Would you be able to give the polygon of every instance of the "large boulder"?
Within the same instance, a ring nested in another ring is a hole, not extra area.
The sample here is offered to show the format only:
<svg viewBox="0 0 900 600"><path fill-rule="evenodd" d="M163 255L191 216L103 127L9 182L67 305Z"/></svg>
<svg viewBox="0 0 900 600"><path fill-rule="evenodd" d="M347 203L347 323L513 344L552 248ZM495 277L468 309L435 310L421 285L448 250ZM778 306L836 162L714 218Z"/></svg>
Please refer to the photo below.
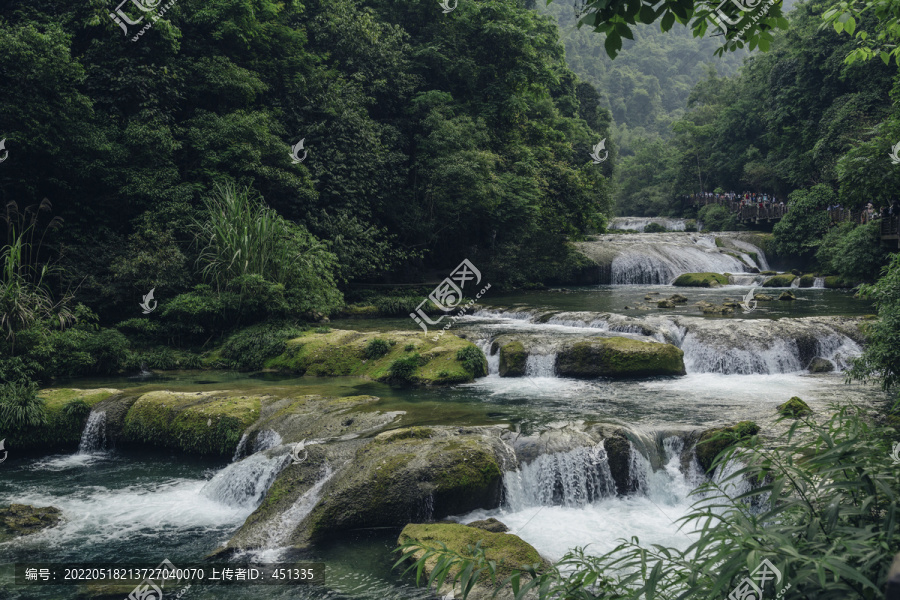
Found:
<svg viewBox="0 0 900 600"><path fill-rule="evenodd" d="M383 332L367 332L333 329L323 333L309 332L287 342L285 351L281 355L268 359L264 364L265 368L317 376L357 376L384 382L423 385L465 383L487 373L487 361L475 344L449 333L442 335L403 331Z"/></svg>
<svg viewBox="0 0 900 600"><path fill-rule="evenodd" d="M671 344L636 340L630 338L616 337L598 338L581 341L565 348L557 354L556 371L561 376L581 378L595 378L600 377L623 378L646 377L672 375L685 375L683 351Z"/></svg>
<svg viewBox="0 0 900 600"><path fill-rule="evenodd" d="M494 533L504 533L509 531L508 527L500 521L492 517L487 519L474 521L466 524L469 527L477 528L486 531Z"/></svg>
<svg viewBox="0 0 900 600"><path fill-rule="evenodd" d="M673 283L674 286L689 287L716 287L729 284L729 280L727 276L719 273L687 273L678 277Z"/></svg>
<svg viewBox="0 0 900 600"><path fill-rule="evenodd" d="M497 582L502 582L515 570L520 570L524 566L548 564L532 546L517 536L509 533L494 533L458 524L443 523L425 524L411 524L404 527L398 539L398 545L414 541L426 547L440 549L442 544L449 550L460 553L466 552L469 546L474 546L480 542L487 559L495 561L498 567ZM478 600L490 598L511 599L513 596L511 588L495 590L489 574L484 574L467 597L471 600ZM458 584L454 588L446 582L438 591L439 595L461 594ZM426 560L424 574L428 577L437 564L437 557ZM416 560L424 554L424 550L419 550L413 556ZM528 580L524 577L523 584Z"/></svg>
<svg viewBox="0 0 900 600"><path fill-rule="evenodd" d="M22 504L11 504L6 507L0 507L0 543L16 537L32 534L57 525L63 516L61 510L55 507L38 507Z"/></svg>
<svg viewBox="0 0 900 600"><path fill-rule="evenodd" d="M502 377L516 377L525 375L528 354L524 348L523 344L518 341L514 341L501 346L499 352L499 375Z"/></svg>
<svg viewBox="0 0 900 600"><path fill-rule="evenodd" d="M795 419L813 414L811 408L801 398L794 396L784 403L775 407L779 415Z"/></svg>

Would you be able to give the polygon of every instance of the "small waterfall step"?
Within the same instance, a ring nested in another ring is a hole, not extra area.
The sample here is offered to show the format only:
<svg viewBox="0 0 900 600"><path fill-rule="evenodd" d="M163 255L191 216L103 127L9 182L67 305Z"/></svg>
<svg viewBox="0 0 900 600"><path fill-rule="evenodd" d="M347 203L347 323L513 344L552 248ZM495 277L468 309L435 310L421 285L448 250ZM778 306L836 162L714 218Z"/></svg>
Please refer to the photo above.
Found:
<svg viewBox="0 0 900 600"><path fill-rule="evenodd" d="M230 464L219 472L201 489L200 493L206 497L227 505L253 510L260 504L265 494L278 475L291 461L290 453L269 457L263 452L258 452L242 460Z"/></svg>
<svg viewBox="0 0 900 600"><path fill-rule="evenodd" d="M105 450L107 441L106 434L106 411L96 411L90 413L82 434L77 454L82 455L91 454Z"/></svg>

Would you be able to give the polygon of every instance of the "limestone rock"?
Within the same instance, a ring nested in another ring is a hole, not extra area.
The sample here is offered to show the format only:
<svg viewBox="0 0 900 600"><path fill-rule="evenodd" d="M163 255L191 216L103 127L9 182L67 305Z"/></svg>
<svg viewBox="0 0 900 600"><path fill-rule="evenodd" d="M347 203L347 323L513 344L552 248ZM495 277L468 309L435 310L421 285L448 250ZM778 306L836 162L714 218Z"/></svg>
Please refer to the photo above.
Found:
<svg viewBox="0 0 900 600"><path fill-rule="evenodd" d="M619 378L646 377L665 375L685 375L683 351L673 345L618 337L592 339L578 342L564 349L557 355L556 370L561 376L584 378L608 377Z"/></svg>

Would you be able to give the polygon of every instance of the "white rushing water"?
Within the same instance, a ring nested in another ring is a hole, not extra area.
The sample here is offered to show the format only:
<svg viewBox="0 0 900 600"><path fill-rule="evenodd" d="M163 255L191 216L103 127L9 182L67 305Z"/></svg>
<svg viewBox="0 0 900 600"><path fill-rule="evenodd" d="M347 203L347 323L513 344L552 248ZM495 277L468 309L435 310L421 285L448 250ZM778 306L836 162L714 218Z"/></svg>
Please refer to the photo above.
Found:
<svg viewBox="0 0 900 600"><path fill-rule="evenodd" d="M679 219L663 217L616 217L611 220L609 228L615 230L631 230L643 232L648 224L653 223L658 224L670 231L685 231L686 224L684 219Z"/></svg>
<svg viewBox="0 0 900 600"><path fill-rule="evenodd" d="M263 452L282 444L282 438L275 430L267 429L259 432L254 440L253 447L254 453Z"/></svg>
<svg viewBox="0 0 900 600"><path fill-rule="evenodd" d="M638 483L639 492L623 496L614 496L605 452L594 454L601 446L550 455L543 455L518 471L504 474L505 500L503 508L488 511L477 510L457 518L465 523L490 517L500 519L514 533L531 544L542 554L552 559L559 559L572 548L588 546L589 553L598 554L613 550L621 540L637 536L643 545L657 543L684 549L696 539L695 535L679 530L677 520L686 514L695 499L687 496L703 479L694 465L686 475L680 469L683 441L679 438L666 438L663 444L664 467L654 471L647 459L638 453L632 460L632 476Z"/></svg>
<svg viewBox="0 0 900 600"><path fill-rule="evenodd" d="M529 377L556 377L555 367L556 354L529 354L526 360L525 375Z"/></svg>
<svg viewBox="0 0 900 600"><path fill-rule="evenodd" d="M824 278L820 277L816 277L813 284L812 288L821 288L819 289L825 288L825 282Z"/></svg>
<svg viewBox="0 0 900 600"><path fill-rule="evenodd" d="M653 284L671 284L680 274L705 272L724 273L741 273L748 269L740 260L730 255L698 246L679 246L646 244L624 249L611 261L611 283L618 285Z"/></svg>
<svg viewBox="0 0 900 600"><path fill-rule="evenodd" d="M269 538L263 552L267 552L266 557L276 559L278 554L301 521L310 513L319 501L324 487L336 472L326 463L320 477L314 485L299 497L289 509L280 515L268 527Z"/></svg>
<svg viewBox="0 0 900 600"><path fill-rule="evenodd" d="M91 454L105 449L106 445L106 413L103 411L91 412L85 425L79 445L78 454Z"/></svg>
<svg viewBox="0 0 900 600"><path fill-rule="evenodd" d="M282 469L292 460L289 454L269 457L263 452L258 452L248 457L229 465L220 471L202 488L201 495L226 505L246 509L255 509L262 500L266 492Z"/></svg>

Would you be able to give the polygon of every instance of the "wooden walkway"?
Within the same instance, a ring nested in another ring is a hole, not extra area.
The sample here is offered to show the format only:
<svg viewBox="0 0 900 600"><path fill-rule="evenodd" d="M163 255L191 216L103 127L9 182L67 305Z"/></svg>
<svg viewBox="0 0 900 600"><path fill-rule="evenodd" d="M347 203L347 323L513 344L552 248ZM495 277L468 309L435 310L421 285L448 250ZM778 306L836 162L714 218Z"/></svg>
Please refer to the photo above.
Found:
<svg viewBox="0 0 900 600"><path fill-rule="evenodd" d="M788 211L788 207L773 203L754 203L741 206L741 202L724 198L707 198L691 197L694 206L700 207L712 204L723 205L731 211L739 222L759 224L763 222L771 222L780 220ZM895 215L882 218L876 216L875 221L880 221L882 241L891 241L896 240L900 249L900 215ZM858 223L866 223L866 218L862 211L854 211L847 209L829 210L828 213L833 223L848 221Z"/></svg>

